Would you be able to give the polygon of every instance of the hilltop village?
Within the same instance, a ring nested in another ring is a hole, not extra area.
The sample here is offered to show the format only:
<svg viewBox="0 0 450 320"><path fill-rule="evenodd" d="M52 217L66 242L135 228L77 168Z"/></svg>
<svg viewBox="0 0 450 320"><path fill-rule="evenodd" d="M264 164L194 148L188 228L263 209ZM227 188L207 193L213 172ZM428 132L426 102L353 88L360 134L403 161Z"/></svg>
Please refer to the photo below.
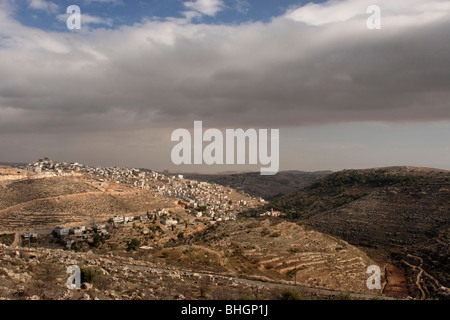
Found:
<svg viewBox="0 0 450 320"><path fill-rule="evenodd" d="M244 209L255 207L266 203L265 199L253 197L247 194L244 195L252 200L248 201L242 200L233 201L230 197L232 189L221 185L193 180L183 179L183 175L176 175L169 176L167 171L163 174L151 170L143 169L111 167L91 167L78 163L54 162L47 157L36 162L29 164L25 167L28 171L53 176L75 175L83 172L99 176L101 181L106 181L125 184L181 200L180 204L184 204L191 209L197 210L196 214L200 216L204 212L208 217L215 218L219 221L235 216L232 212L238 212Z"/></svg>
<svg viewBox="0 0 450 320"><path fill-rule="evenodd" d="M91 167L78 163L54 162L47 158L26 165L22 169L29 173L29 178L39 178L89 175L97 181L96 188L104 191L111 184L119 187L126 186L145 190L157 195L173 198L180 208L184 209L191 218L191 224L195 224L194 220L199 218L203 222L214 223L220 221L235 220L238 213L252 208L258 208L266 203L265 199L253 197L243 192L216 184L186 179L181 175L171 175L167 172L161 173L145 169L110 167ZM161 208L153 210L149 210L145 213L128 215L119 214L104 221L100 221L90 226L80 225L69 227L54 226L53 235L61 239L64 244L70 246L73 242L73 238L78 239L95 234L102 236L108 236L107 224L115 226L136 221L143 223L157 220L162 227L169 228L173 230L180 224L180 219L173 215L172 211L165 208ZM22 235L24 239L32 238L37 235L30 232Z"/></svg>

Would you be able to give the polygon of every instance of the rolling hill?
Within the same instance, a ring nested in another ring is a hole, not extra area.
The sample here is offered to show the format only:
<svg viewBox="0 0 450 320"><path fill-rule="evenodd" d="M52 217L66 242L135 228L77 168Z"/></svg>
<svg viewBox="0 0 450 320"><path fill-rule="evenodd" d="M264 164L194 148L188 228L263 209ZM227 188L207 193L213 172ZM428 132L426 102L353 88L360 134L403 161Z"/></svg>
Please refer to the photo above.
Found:
<svg viewBox="0 0 450 320"><path fill-rule="evenodd" d="M0 184L0 232L30 231L51 228L60 225L78 224L95 221L101 221L113 216L127 214L140 213L159 208L168 208L176 206L174 199L155 194L149 191L141 190L121 184L110 183L100 181L87 175L79 176L53 177L34 179L9 180Z"/></svg>
<svg viewBox="0 0 450 320"><path fill-rule="evenodd" d="M265 280L277 280L294 281L299 285L320 289L376 295L381 294L381 290L369 290L365 284L368 277L366 273L367 267L376 263L361 250L336 237L330 236L296 224L278 219L254 219L242 218L235 221L217 224L184 240L191 247L206 248L221 257L221 267L234 274Z"/></svg>
<svg viewBox="0 0 450 320"><path fill-rule="evenodd" d="M223 173L219 174L209 174L187 173L182 174L187 178L214 183L242 190L253 196L257 196L269 200L294 191L302 186L306 185L316 180L332 173L332 171L327 171L307 172L291 170L292 171L282 171L272 176L263 176L258 172L234 173L227 174Z"/></svg>
<svg viewBox="0 0 450 320"><path fill-rule="evenodd" d="M450 199L450 171L415 167L390 167L386 168L359 170L346 170L335 173L274 201L271 205L276 209L287 212L289 218L320 231L336 236L364 249L374 257L383 257L402 267L408 275L410 291L419 297L448 296L450 281L449 257L450 249L449 235Z"/></svg>

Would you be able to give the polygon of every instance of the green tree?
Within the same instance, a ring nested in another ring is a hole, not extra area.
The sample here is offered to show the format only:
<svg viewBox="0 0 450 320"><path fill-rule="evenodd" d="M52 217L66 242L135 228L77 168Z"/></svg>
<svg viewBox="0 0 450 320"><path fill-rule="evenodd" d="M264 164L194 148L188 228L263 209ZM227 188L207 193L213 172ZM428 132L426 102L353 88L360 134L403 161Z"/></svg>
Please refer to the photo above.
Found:
<svg viewBox="0 0 450 320"><path fill-rule="evenodd" d="M135 238L133 238L128 244L127 251L133 251L131 250L136 251L141 245L141 241L139 239Z"/></svg>
<svg viewBox="0 0 450 320"><path fill-rule="evenodd" d="M305 299L297 290L290 288L286 288L283 292L281 296L281 300L305 300Z"/></svg>

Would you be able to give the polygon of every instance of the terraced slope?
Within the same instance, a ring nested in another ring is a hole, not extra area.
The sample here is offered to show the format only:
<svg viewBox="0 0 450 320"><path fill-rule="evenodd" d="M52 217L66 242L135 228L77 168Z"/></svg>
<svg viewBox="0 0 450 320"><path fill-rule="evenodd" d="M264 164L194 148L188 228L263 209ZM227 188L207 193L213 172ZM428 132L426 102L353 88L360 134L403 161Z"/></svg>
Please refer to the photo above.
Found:
<svg viewBox="0 0 450 320"><path fill-rule="evenodd" d="M56 177L16 181L3 185L0 191L0 232L9 232L52 228L58 225L75 224L96 221L101 221L116 215L144 213L148 210L160 208L170 208L175 206L173 199L123 185L101 182L86 176L81 177Z"/></svg>
<svg viewBox="0 0 450 320"><path fill-rule="evenodd" d="M19 204L39 199L77 194L83 194L89 192L98 192L99 190L88 184L83 180L78 178L58 177L51 177L53 178L35 179L28 179L17 181L13 181L1 187L0 188L0 210Z"/></svg>
<svg viewBox="0 0 450 320"><path fill-rule="evenodd" d="M412 167L392 167L378 169L356 170L347 170L333 174L274 202L274 207L289 213L290 218L304 225L311 226L315 229L341 238L355 245L363 247L376 256L386 257L405 269L408 274L410 294L416 297L437 297L450 296L450 262L450 171ZM417 281L418 275L421 280Z"/></svg>
<svg viewBox="0 0 450 320"><path fill-rule="evenodd" d="M241 219L231 222L221 223L198 234L187 241L219 252L224 258L224 265L238 274L258 276L263 278L292 280L307 286L346 292L369 293L374 294L376 290L368 290L366 284L367 276L366 271L368 266L377 264L362 251L342 240L299 226L294 223L271 220L251 219Z"/></svg>

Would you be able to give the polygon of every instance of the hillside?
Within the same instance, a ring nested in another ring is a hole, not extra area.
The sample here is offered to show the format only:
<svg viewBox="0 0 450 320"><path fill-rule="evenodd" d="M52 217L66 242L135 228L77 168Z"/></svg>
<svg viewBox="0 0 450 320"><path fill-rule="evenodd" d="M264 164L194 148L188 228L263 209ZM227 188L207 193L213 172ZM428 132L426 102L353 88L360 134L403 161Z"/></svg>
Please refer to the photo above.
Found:
<svg viewBox="0 0 450 320"><path fill-rule="evenodd" d="M17 297L17 293L12 289L19 278L39 277L39 271L23 269L27 262L15 249L32 251L36 254L63 260L62 247L71 254L76 251L83 260L93 249L96 255L103 255L106 259L101 267L108 270L127 269L121 259L132 257L152 272L171 269L170 274L183 274L190 288L170 284L161 291L153 288L159 298L175 297L171 289L185 297L198 298L240 297L244 292L256 297L280 296L280 290L295 287L305 297L322 299L347 295L359 299L413 296L417 298L448 298L448 255L449 172L422 168L396 167L383 169L347 170L329 175L273 202L273 207L288 213L288 221L278 218L249 218L244 216L257 211L262 207L234 207L243 200L254 201L235 191L220 187L239 215L237 219L222 219L200 214L178 199L178 194L167 196L158 193L153 186L163 186L163 180L148 181L148 189L133 187L134 183L111 181L87 172L71 171L35 173L18 169L0 168L0 242L8 253L1 259L8 265L10 257L16 262L0 272L0 290L7 292L6 296ZM99 235L94 228L88 228L83 237L69 236L74 242L68 247L66 241L51 234L51 230L58 225L69 227L84 225L88 227L114 216L140 216L149 211L155 215L145 215L148 219L137 218L131 223L106 224L107 236ZM110 284L101 284L94 296L109 296L107 291L112 288L126 299L129 284L152 298L137 282L129 283L125 271L120 285L112 285L111 277L107 277ZM366 268L371 265L379 265L383 274L381 290L368 290ZM207 291L203 285L190 277L195 273L214 275L214 284L209 282ZM210 200L221 190L212 185L204 185L200 195ZM38 232L38 237L32 241L23 238L25 231ZM187 181L174 181L188 191L193 186ZM213 289L218 282L225 288L220 294ZM24 290L34 295L34 288L30 286ZM108 269L107 264L117 264L116 269ZM47 290L38 296L51 294Z"/></svg>
<svg viewBox="0 0 450 320"><path fill-rule="evenodd" d="M227 174L210 174L182 173L186 178L209 182L240 189L253 196L257 196L269 200L294 191L302 186L306 185L333 172L329 171L305 172L292 170L294 171L282 171L272 176L263 176L258 172L254 172Z"/></svg>
<svg viewBox="0 0 450 320"><path fill-rule="evenodd" d="M441 286L450 287L449 256L450 171L411 167L391 167L389 168L358 170L347 170L335 173L286 196L281 197L272 203L274 208L287 212L289 218L299 221L299 224L311 226L317 230L342 238L352 244L365 248L372 256L389 258L405 269L409 277L411 290L419 297L435 296L447 291Z"/></svg>
<svg viewBox="0 0 450 320"><path fill-rule="evenodd" d="M319 289L338 290L342 292L347 292L373 294L381 294L379 290L370 290L366 287L367 267L376 263L367 256L364 252L341 240L296 224L276 219L242 219L225 223L220 223L194 235L185 241L188 245L207 249L214 252L220 257L221 267L231 273L243 276L250 276L263 279L293 281L300 285ZM180 256L179 261L183 260Z"/></svg>
<svg viewBox="0 0 450 320"><path fill-rule="evenodd" d="M379 263L368 257L366 253L342 240L281 219L250 219L242 217L220 221L191 211L175 197L164 196L148 189L137 188L125 183L111 182L92 174L64 171L57 177L50 171L37 174L32 172L0 168L1 178L0 187L0 298L23 299L236 299L242 298L281 299L286 289L300 292L301 296L310 299L349 298L364 299L383 298L380 290L367 290L367 266ZM98 280L84 283L82 291L70 291L65 287L66 267L73 264L95 269ZM105 223L106 233L99 234L95 224L114 216L125 215L140 215L148 211L168 211L160 216L156 214L147 219L136 218L128 223ZM81 236L72 233L65 237L50 233L55 226L75 227L81 225L88 227ZM230 189L228 202L253 201ZM211 184L209 197L219 193ZM35 232L36 237L26 239L27 231ZM168 215L177 223L167 225Z"/></svg>
<svg viewBox="0 0 450 320"><path fill-rule="evenodd" d="M177 207L174 199L155 194L149 191L141 190L121 184L102 182L86 175L78 176L56 177L33 179L11 180L0 184L0 232L10 232L49 229L59 225L79 224L96 221L103 221L113 216L123 214L141 213L159 208L166 208Z"/></svg>

